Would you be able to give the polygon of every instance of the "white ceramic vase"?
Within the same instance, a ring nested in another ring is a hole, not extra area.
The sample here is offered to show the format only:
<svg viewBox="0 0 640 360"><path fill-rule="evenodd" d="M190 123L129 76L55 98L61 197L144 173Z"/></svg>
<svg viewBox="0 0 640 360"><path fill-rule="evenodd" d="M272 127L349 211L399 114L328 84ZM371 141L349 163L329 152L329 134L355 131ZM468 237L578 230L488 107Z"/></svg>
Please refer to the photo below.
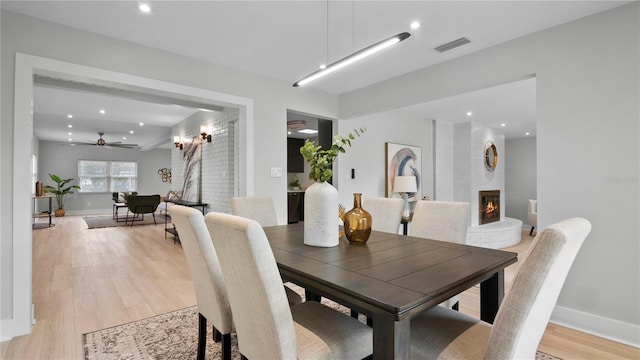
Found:
<svg viewBox="0 0 640 360"><path fill-rule="evenodd" d="M308 187L305 192L304 207L304 245L323 247L331 247L339 245L338 190L328 182L317 182Z"/></svg>

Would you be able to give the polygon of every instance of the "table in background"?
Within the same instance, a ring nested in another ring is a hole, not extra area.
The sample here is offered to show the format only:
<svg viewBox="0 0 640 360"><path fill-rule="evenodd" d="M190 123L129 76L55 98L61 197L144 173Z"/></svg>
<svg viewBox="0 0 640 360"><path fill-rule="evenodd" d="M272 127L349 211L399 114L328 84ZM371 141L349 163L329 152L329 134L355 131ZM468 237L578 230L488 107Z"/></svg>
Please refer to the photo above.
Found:
<svg viewBox="0 0 640 360"><path fill-rule="evenodd" d="M120 208L126 208L127 206L127 204L123 202L115 202L113 205L112 212L112 216L115 221L116 219L116 222L122 222L119 219L118 213Z"/></svg>
<svg viewBox="0 0 640 360"><path fill-rule="evenodd" d="M477 284L481 283L481 319L492 323L504 294L504 268L518 260L516 253L373 231L367 244L363 246L350 245L343 238L338 246L329 248L314 247L303 245L303 223L264 228L283 278L304 287L309 293L327 297L373 319L374 341L374 359L410 358L410 319L456 294L460 293Z"/></svg>
<svg viewBox="0 0 640 360"><path fill-rule="evenodd" d="M32 196L33 202L33 212L32 217L33 219L32 228L41 228L46 226L47 227L51 227L56 225L52 223L52 218L53 214L52 209L52 202L53 196L43 195L45 196ZM37 200L41 200L42 199L48 199L48 211L38 212L36 210L36 204ZM42 218L44 217L48 217L48 224L40 224L36 223L36 218Z"/></svg>
<svg viewBox="0 0 640 360"><path fill-rule="evenodd" d="M181 200L165 200L166 205L165 210L166 214L165 215L165 239L168 232L174 236L174 243L179 240L179 236L177 231L174 226L170 228L167 227L168 222L167 221L167 217L168 213L169 203L190 207L196 208L200 207L203 214L205 213L205 209L208 205L207 203L187 201Z"/></svg>

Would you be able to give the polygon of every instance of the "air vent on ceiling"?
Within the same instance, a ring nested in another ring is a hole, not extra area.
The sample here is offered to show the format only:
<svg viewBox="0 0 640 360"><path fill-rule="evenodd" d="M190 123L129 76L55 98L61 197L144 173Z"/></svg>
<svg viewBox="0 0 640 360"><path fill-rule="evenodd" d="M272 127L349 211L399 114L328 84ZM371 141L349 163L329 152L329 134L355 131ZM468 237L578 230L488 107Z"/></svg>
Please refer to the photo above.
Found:
<svg viewBox="0 0 640 360"><path fill-rule="evenodd" d="M461 38L457 39L448 43L443 44L434 48L436 50L441 53L469 43L471 41L464 37Z"/></svg>

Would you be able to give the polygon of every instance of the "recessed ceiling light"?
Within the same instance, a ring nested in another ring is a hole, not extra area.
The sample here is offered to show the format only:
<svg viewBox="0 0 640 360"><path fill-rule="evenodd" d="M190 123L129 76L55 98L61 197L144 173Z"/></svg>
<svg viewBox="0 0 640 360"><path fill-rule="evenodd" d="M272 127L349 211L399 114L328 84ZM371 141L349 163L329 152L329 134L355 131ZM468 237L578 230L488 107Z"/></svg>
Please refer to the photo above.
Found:
<svg viewBox="0 0 640 360"><path fill-rule="evenodd" d="M100 114L104 114L107 112L103 109L102 109L100 110L99 111Z"/></svg>
<svg viewBox="0 0 640 360"><path fill-rule="evenodd" d="M71 139L70 137L68 140L69 142L73 140Z"/></svg>
<svg viewBox="0 0 640 360"><path fill-rule="evenodd" d="M135 132L132 130L130 130L129 133L132 134Z"/></svg>
<svg viewBox="0 0 640 360"><path fill-rule="evenodd" d="M503 123L502 122L501 127L506 127L506 125L507 124Z"/></svg>
<svg viewBox="0 0 640 360"><path fill-rule="evenodd" d="M124 137L121 139L125 140L128 138Z"/></svg>
<svg viewBox="0 0 640 360"><path fill-rule="evenodd" d="M72 134L72 132L70 132L67 134L71 136Z"/></svg>
<svg viewBox="0 0 640 360"><path fill-rule="evenodd" d="M466 113L467 116L472 116L473 114L473 113L469 111L469 112Z"/></svg>
<svg viewBox="0 0 640 360"><path fill-rule="evenodd" d="M143 13L150 13L151 11L151 9L149 5L145 3L141 3L143 4L139 4L138 9Z"/></svg>
<svg viewBox="0 0 640 360"><path fill-rule="evenodd" d="M528 132L526 132L525 135L528 136L531 134Z"/></svg>
<svg viewBox="0 0 640 360"><path fill-rule="evenodd" d="M310 129L304 129L296 131L299 133L310 134L314 134L318 133L318 130Z"/></svg>
<svg viewBox="0 0 640 360"><path fill-rule="evenodd" d="M68 114L67 117L69 118L73 118L73 115L72 114Z"/></svg>
<svg viewBox="0 0 640 360"><path fill-rule="evenodd" d="M288 135L291 135L291 131L288 131Z"/></svg>
<svg viewBox="0 0 640 360"><path fill-rule="evenodd" d="M70 124L69 123L68 128L72 128L72 125Z"/></svg>
<svg viewBox="0 0 640 360"><path fill-rule="evenodd" d="M140 121L139 126L144 126L144 124L145 123L141 122Z"/></svg>
<svg viewBox="0 0 640 360"><path fill-rule="evenodd" d="M420 27L420 23L417 21L415 21L410 24L410 28L416 30L414 29L418 29Z"/></svg>
<svg viewBox="0 0 640 360"><path fill-rule="evenodd" d="M318 67L321 69L325 69L326 68L326 64L322 64Z"/></svg>

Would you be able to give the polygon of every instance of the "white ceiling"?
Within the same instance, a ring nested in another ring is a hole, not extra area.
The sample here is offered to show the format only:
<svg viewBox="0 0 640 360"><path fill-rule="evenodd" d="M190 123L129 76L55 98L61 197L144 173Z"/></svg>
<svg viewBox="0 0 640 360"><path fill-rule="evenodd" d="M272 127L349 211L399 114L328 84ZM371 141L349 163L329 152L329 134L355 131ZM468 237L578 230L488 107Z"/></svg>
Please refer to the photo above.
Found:
<svg viewBox="0 0 640 360"><path fill-rule="evenodd" d="M168 104L156 104L96 93L42 86L34 86L34 134L38 139L52 141L79 142L95 142L99 137L98 132L106 133L103 137L108 143L117 142L138 144L143 149L158 147L167 148L171 137L170 128L198 111L197 109ZM106 114L101 114L99 110L104 110ZM68 115L74 116L69 119Z"/></svg>
<svg viewBox="0 0 640 360"><path fill-rule="evenodd" d="M409 39L372 57L320 79L307 86L335 94L340 94L482 49L503 42L621 5L630 1L330 1L246 1L151 1L152 14L142 14L137 9L138 1L1 1L1 8L59 23L188 56L284 81L291 84L316 69L321 63L334 61L370 44L404 31L413 33ZM73 108L54 110L52 106L40 109L38 102L65 103L55 99L56 91L38 91L35 99L37 126L49 119L80 111ZM484 98L487 118L498 119L504 105L516 102L517 93L510 91L499 94L499 99ZM434 111L433 115L421 113L422 118L443 118L434 112L448 104L454 113L467 112L458 101L450 100L421 110ZM445 53L436 52L433 47L466 36L472 43ZM127 117L112 109L113 120L123 120ZM409 30L409 24L417 19L422 25L416 30ZM534 113L511 114L523 118L536 118ZM122 130L104 129L107 134ZM131 119L145 116L131 113ZM479 107L481 103L468 99ZM163 111L147 109L143 112ZM68 105L79 103L75 100Z"/></svg>

